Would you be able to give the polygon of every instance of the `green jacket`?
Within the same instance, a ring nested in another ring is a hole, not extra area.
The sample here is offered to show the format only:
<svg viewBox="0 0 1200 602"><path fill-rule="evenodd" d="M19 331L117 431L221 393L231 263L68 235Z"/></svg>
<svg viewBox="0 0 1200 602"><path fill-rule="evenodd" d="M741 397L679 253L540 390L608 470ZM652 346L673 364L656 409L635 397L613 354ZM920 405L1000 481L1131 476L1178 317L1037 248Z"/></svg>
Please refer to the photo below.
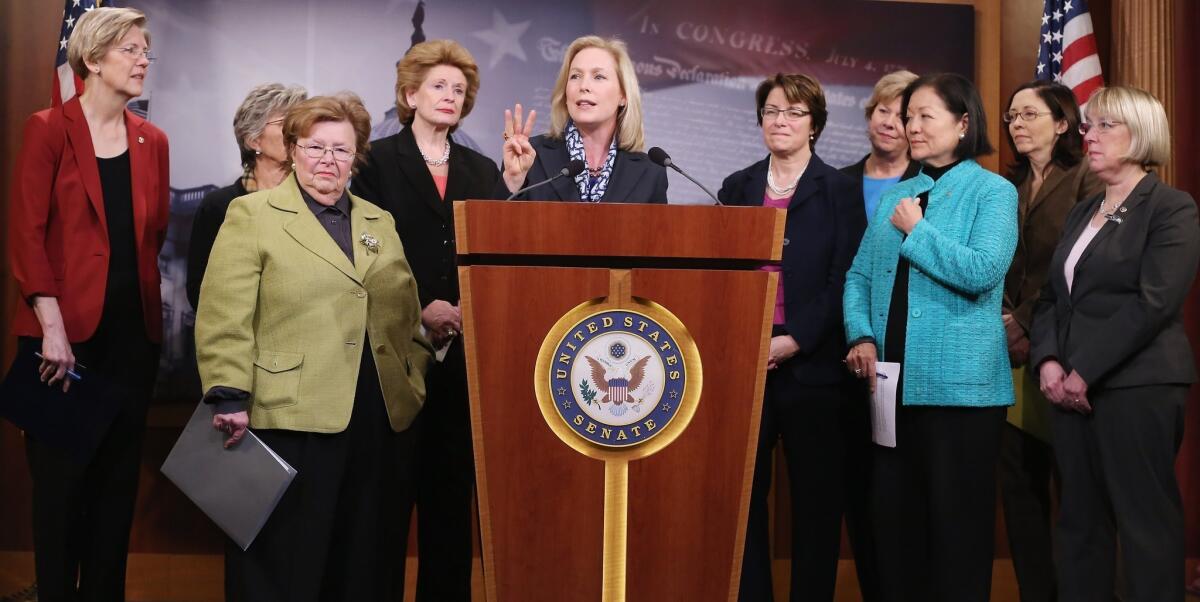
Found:
<svg viewBox="0 0 1200 602"><path fill-rule="evenodd" d="M351 194L351 216L354 257L353 265L306 206L293 175L274 189L241 196L231 204L215 242L201 290L196 325L197 358L204 391L221 385L251 392L250 427L328 433L341 432L349 425L365 338L368 333L392 430L406 430L426 398L424 377L432 361L432 348L420 331L420 313L416 285L390 213ZM369 235L379 242L374 251L362 241Z"/></svg>

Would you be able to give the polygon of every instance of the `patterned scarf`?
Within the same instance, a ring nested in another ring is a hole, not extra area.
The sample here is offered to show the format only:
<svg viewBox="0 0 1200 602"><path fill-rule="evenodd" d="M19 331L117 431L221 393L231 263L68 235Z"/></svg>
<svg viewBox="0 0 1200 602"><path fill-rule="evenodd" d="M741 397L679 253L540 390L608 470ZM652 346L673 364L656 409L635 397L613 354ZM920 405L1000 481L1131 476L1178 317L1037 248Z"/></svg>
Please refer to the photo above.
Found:
<svg viewBox="0 0 1200 602"><path fill-rule="evenodd" d="M617 149L617 143L615 135L599 176L592 177L587 169L575 177L575 181L579 190L581 200L585 202L599 202L604 197L614 166ZM573 122L569 120L567 125L565 139L571 160L581 160L587 165L581 134Z"/></svg>

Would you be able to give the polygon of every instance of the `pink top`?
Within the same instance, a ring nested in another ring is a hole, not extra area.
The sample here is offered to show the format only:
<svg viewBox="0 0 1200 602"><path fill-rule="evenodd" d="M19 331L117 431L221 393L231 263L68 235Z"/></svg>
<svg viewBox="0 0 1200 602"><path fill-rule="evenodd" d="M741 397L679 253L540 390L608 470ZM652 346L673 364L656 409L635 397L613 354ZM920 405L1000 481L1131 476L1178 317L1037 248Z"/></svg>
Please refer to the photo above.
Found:
<svg viewBox="0 0 1200 602"><path fill-rule="evenodd" d="M784 303L784 287L781 280L778 285L774 313L773 324L777 325L781 325L785 323ZM790 202L790 197L786 198L774 198L768 193L764 193L763 206L773 208L780 208L787 209ZM781 266L777 265L762 266L762 270L770 272L781 272Z"/></svg>
<svg viewBox="0 0 1200 602"><path fill-rule="evenodd" d="M1075 271L1078 262L1083 252L1101 229L1101 227L1093 227L1089 222L1076 241L1064 264L1064 274L1069 294L1072 290Z"/></svg>
<svg viewBox="0 0 1200 602"><path fill-rule="evenodd" d="M445 198L445 193L448 179L448 175L444 175L440 176L431 174L440 197Z"/></svg>

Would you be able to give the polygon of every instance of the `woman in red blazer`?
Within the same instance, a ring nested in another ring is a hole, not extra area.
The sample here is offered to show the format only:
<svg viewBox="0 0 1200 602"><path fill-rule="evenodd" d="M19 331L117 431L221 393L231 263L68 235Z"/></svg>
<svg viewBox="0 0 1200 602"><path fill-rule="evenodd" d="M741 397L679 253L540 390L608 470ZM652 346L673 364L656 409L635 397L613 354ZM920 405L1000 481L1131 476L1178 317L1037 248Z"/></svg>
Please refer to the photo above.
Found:
<svg viewBox="0 0 1200 602"><path fill-rule="evenodd" d="M42 354L38 377L48 386L69 388L75 374L82 373L79 402L105 417L82 424L100 444L87 458L69 452L33 435L27 436L27 455L33 480L33 523L40 600L124 600L125 560L137 486L140 449L146 413L155 378L162 324L157 256L166 234L169 204L167 138L160 130L127 110L125 105L140 94L151 59L145 15L133 9L97 8L76 22L67 50L70 67L84 81L85 92L59 107L35 113L27 122L14 179L7 222L11 267L24 302L18 304L13 323L21 355Z"/></svg>

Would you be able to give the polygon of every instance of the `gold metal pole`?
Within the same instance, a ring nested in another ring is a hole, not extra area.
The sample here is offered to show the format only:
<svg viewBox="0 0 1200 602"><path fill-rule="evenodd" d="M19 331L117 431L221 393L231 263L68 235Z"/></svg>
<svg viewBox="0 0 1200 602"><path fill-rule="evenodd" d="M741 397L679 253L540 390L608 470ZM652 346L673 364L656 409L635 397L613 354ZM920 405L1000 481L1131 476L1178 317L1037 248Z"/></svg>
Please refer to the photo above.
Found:
<svg viewBox="0 0 1200 602"><path fill-rule="evenodd" d="M626 562L628 491L628 462L624 460L606 460L605 465L604 513L603 576L602 602L624 602L626 590Z"/></svg>

